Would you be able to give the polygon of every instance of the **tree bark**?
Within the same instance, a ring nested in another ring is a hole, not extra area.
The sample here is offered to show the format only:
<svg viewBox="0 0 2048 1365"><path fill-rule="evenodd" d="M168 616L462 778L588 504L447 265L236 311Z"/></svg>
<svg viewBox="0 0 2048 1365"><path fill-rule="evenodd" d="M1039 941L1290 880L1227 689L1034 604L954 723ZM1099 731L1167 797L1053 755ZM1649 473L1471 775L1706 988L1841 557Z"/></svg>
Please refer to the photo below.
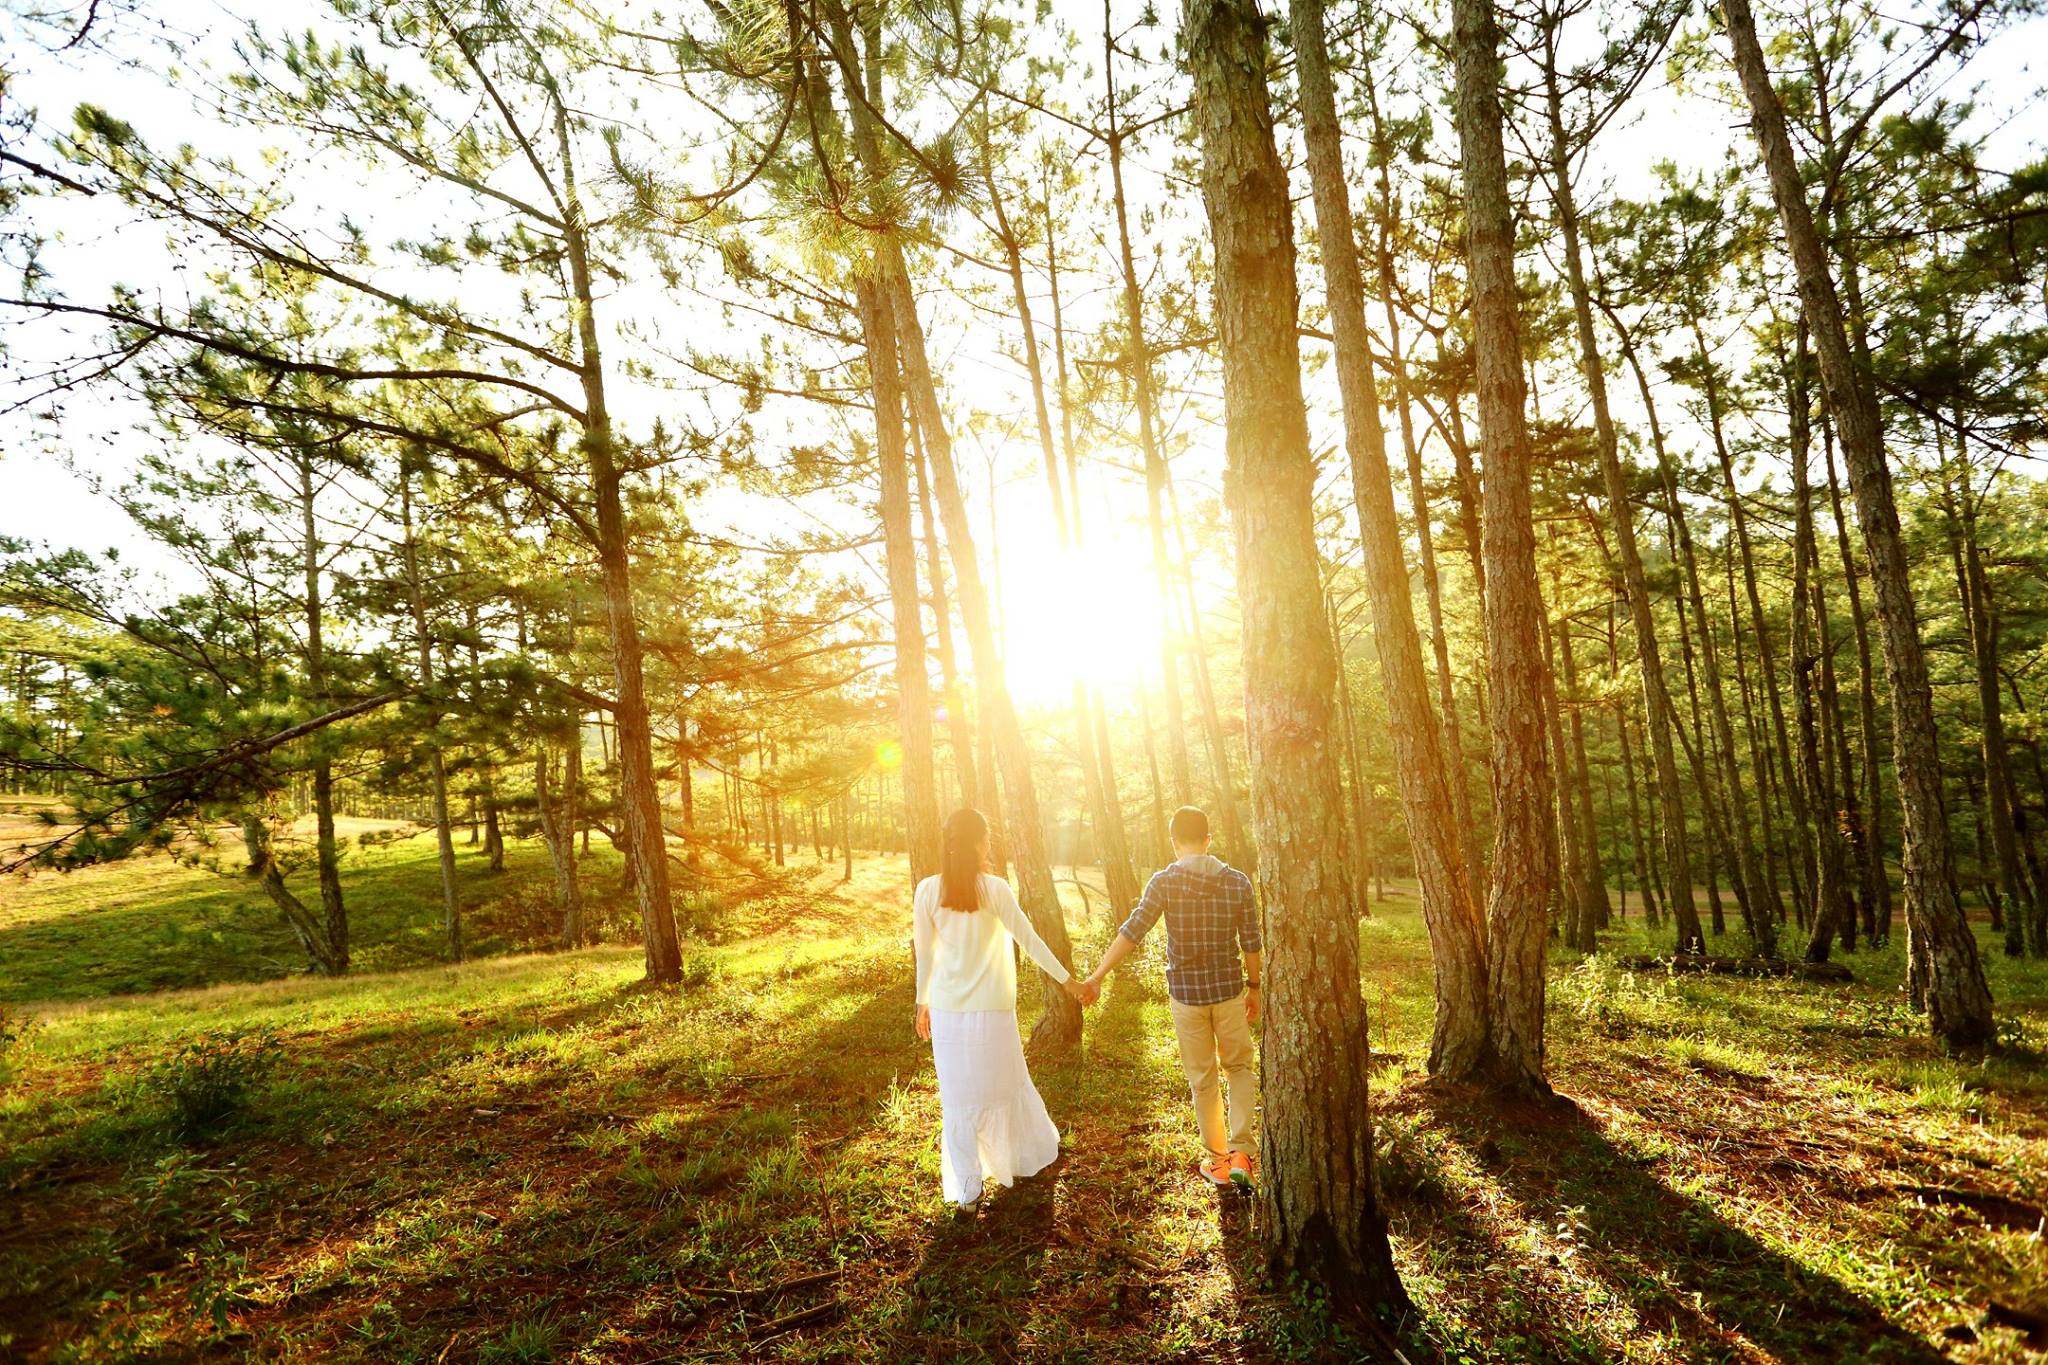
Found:
<svg viewBox="0 0 2048 1365"><path fill-rule="evenodd" d="M1270 1001L1264 1033L1264 1171L1259 1228L1274 1273L1298 1273L1322 1285L1343 1309L1406 1304L1375 1193L1368 1086L1371 1067L1365 1010L1360 994L1356 895L1343 856L1343 795L1331 755L1339 743L1333 716L1337 663L1324 620L1313 503L1315 473L1300 382L1294 249L1287 179L1276 150L1266 84L1264 26L1251 0L1185 0L1181 41L1192 70L1206 209L1215 259L1215 309L1224 376L1227 498L1234 532L1244 639L1246 710Z"/></svg>
<svg viewBox="0 0 2048 1365"><path fill-rule="evenodd" d="M1388 463L1377 381L1374 374L1328 53L1322 0L1290 0L1300 104L1344 421L1353 494L1363 545L1369 599L1395 765L1435 967L1435 1009L1428 1064L1433 1074L1470 1075L1486 1057L1486 973L1480 912L1472 892L1451 778L1458 770L1455 754L1447 761L1430 699Z"/></svg>
<svg viewBox="0 0 2048 1365"><path fill-rule="evenodd" d="M1635 533L1634 518L1594 322L1592 295L1586 275L1553 35L1547 35L1544 50L1545 97L1551 136L1550 173L1576 327L1581 372L1590 396L1605 500L1636 645L1638 677L1653 761L1654 790L1661 819L1663 874L1668 886L1689 889L1693 883L1682 789L1672 735L1678 722L1664 675L1652 601ZM1679 952L1701 952L1696 914L1688 906L1679 918L1682 936L1689 918L1696 939L1676 945Z"/></svg>
<svg viewBox="0 0 2048 1365"><path fill-rule="evenodd" d="M653 982L671 982L680 978L681 952L673 911L659 787L652 758L653 731L644 683L644 654L633 596L630 532L626 522L615 437L610 416L596 318L596 291L589 257L586 224L570 150L567 110L557 101L554 112L567 209L563 238L569 265L585 416L582 445L589 471L596 514L596 547L614 677L613 720L617 728L617 798L625 855L632 866L634 894L641 920L646 978Z"/></svg>
<svg viewBox="0 0 2048 1365"><path fill-rule="evenodd" d="M1503 145L1498 80L1499 31L1490 0L1453 0L1456 113L1462 156L1472 320L1481 430L1485 448L1483 548L1493 764L1491 777L1496 828L1487 919L1492 1085L1506 1091L1548 1094L1543 1036L1545 908L1556 873L1544 826L1553 788L1544 735L1543 654L1537 627L1544 607L1536 575L1530 492L1531 447L1526 422L1513 226Z"/></svg>
<svg viewBox="0 0 2048 1365"><path fill-rule="evenodd" d="M862 280L856 289L874 402L880 475L880 517L883 527L891 609L903 797L912 885L938 873L941 863L940 831L933 763L933 739L928 666L918 587L917 549L912 521L911 486L902 417L902 394L897 359L896 330L889 300L872 280ZM777 862L782 859L777 829Z"/></svg>
<svg viewBox="0 0 2048 1365"><path fill-rule="evenodd" d="M328 939L324 923L288 887L273 854L269 829L258 815L244 816L242 829L248 860L248 869L283 915L309 959L314 971L320 975L339 976L347 972L347 960Z"/></svg>
<svg viewBox="0 0 2048 1365"><path fill-rule="evenodd" d="M1946 816L1932 697L1875 396L1850 350L1840 304L1747 0L1719 0L1740 75L1815 343L1825 392L1836 419L1871 570L1893 710L1895 760L1905 832L1904 867L1907 922L1925 963L1925 999L1932 1033L1951 1049L1978 1052L1995 1042L1991 1001L1975 939L1955 892L1953 849Z"/></svg>

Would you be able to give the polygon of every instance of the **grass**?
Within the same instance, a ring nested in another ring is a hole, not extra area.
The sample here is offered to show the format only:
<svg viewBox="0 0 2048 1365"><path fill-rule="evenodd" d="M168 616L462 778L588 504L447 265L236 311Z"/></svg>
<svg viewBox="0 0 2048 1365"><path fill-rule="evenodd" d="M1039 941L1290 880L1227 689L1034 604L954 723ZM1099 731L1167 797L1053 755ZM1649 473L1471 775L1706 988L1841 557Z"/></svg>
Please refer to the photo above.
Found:
<svg viewBox="0 0 2048 1365"><path fill-rule="evenodd" d="M66 1000L277 978L303 969L305 956L267 895L239 872L240 842L230 836L216 852L219 870L154 856L67 872L42 871L28 877L0 877L0 1001ZM340 823L354 966L373 971L437 962L446 956L434 839L391 822L345 820ZM548 857L539 841L509 841L505 873L492 874L479 846L466 845L457 834L458 883L469 925L468 951L481 957L504 951L547 926ZM621 860L602 840L592 846L587 875L600 887L616 881ZM41 836L30 820L0 809L0 850ZM317 890L308 871L294 878L299 895L317 905Z"/></svg>
<svg viewBox="0 0 2048 1365"><path fill-rule="evenodd" d="M569 1361L1347 1361L1367 1354L1352 1330L1260 1269L1248 1202L1200 1186L1154 945L1111 984L1077 1055L1033 1064L1068 1150L1052 1172L989 1198L979 1219L955 1223L940 1208L930 1054L912 1038L901 863L862 858L851 883L803 869L693 944L687 985L644 988L637 949L611 947L322 979L299 977L138 997L59 1001L32 1010L0 1103L0 1357L40 1361ZM1386 1211L1416 1312L1396 1325L1411 1361L2023 1361L2016 1332L1975 1325L1989 1301L2039 1307L2048 1296L2048 1263L2023 1216L2048 1201L2048 1001L2041 967L1986 953L2008 1034L2027 1050L1972 1064L1939 1057L1897 1001L1897 949L1854 955L1855 985L1626 974L1609 959L1648 944L1623 925L1594 959L1557 955L1550 999L1551 1073L1569 1105L1505 1110L1419 1078L1429 1019L1427 946L1410 897L1395 897L1362 927ZM276 1058L233 1114L203 1136L183 1130L160 1068L189 1043L233 1035L276 1042ZM1099 912L1072 925L1085 941L1109 931Z"/></svg>

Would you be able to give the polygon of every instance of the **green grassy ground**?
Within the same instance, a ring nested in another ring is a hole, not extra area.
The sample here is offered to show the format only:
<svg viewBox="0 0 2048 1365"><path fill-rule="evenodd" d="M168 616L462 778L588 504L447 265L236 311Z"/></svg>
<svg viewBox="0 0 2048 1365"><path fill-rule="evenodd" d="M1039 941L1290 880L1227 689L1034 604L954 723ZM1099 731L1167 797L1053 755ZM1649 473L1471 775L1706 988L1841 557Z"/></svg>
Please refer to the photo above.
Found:
<svg viewBox="0 0 2048 1365"><path fill-rule="evenodd" d="M0 1001L64 1000L274 978L304 970L305 956L266 894L239 872L240 839L230 836L197 867L161 855L66 872L0 878ZM426 964L446 958L434 840L422 833L380 844L403 829L389 822L343 821L341 825L355 967L371 971ZM540 842L511 841L503 874L492 874L480 849L458 839L459 887L471 921L469 950L480 956L495 955L548 924L548 859ZM41 835L10 797L15 813L0 807L0 851ZM588 876L599 885L617 878L620 860L601 840L592 847ZM309 873L294 878L299 894L313 902L318 894Z"/></svg>
<svg viewBox="0 0 2048 1365"><path fill-rule="evenodd" d="M327 981L304 978L45 1006L29 1014L0 1103L0 1357L46 1360L674 1361L853 1360L1267 1361L1364 1358L1353 1333L1259 1269L1248 1202L1201 1186L1153 946L1092 1011L1081 1052L1034 1068L1068 1149L1052 1172L988 1199L978 1219L955 1223L940 1208L930 1053L913 1039L900 865L865 859L848 887L827 872L730 909L721 942L694 945L684 987L644 989L634 949L527 955ZM1387 1211L1416 1310L1397 1326L1411 1361L2019 1361L2031 1357L2014 1331L1973 1327L1989 1301L2037 1307L2048 1297L2048 1261L2028 1221L2048 1199L2048 998L2040 973L1988 955L2009 1035L2029 1051L1973 1065L1938 1058L1898 1002L1896 952L1856 955L1854 986L1671 978L1558 959L1551 997L1552 1074L1570 1105L1507 1111L1423 1084L1416 1073L1429 1019L1426 945L1410 898L1395 897L1363 929ZM182 1134L163 1068L177 1045L219 1030L265 1030L277 1059L218 1132ZM1076 935L1099 940L1107 924L1075 914Z"/></svg>

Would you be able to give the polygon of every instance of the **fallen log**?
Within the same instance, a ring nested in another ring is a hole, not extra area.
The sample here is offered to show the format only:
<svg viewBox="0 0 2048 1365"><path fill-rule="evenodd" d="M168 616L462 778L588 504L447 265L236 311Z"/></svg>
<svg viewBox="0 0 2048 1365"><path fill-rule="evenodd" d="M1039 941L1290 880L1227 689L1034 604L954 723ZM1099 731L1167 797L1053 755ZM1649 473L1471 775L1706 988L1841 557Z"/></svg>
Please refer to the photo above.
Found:
<svg viewBox="0 0 2048 1365"><path fill-rule="evenodd" d="M1801 979L1852 983L1855 978L1849 968L1837 962L1811 963L1799 960L1750 957L1720 957L1692 954L1670 955L1630 955L1616 959L1617 965L1629 970L1767 977L1795 977Z"/></svg>

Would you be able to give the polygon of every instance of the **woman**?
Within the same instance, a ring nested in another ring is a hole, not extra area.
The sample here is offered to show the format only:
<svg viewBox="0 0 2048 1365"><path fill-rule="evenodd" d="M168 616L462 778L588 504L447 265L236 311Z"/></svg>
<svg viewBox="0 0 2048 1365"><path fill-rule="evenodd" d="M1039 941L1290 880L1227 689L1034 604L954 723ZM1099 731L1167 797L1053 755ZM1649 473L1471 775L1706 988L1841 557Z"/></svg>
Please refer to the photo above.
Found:
<svg viewBox="0 0 2048 1365"><path fill-rule="evenodd" d="M1005 1185L1036 1174L1058 1158L1059 1134L1029 1076L1016 1015L1016 976L1012 940L1079 1001L1088 993L1046 946L1023 913L1008 882L984 872L988 851L988 826L980 812L964 808L950 816L944 825L942 871L916 886L913 902L918 1037L932 1043L942 1110L942 1180L945 1197L964 1213L977 1207L986 1177Z"/></svg>

